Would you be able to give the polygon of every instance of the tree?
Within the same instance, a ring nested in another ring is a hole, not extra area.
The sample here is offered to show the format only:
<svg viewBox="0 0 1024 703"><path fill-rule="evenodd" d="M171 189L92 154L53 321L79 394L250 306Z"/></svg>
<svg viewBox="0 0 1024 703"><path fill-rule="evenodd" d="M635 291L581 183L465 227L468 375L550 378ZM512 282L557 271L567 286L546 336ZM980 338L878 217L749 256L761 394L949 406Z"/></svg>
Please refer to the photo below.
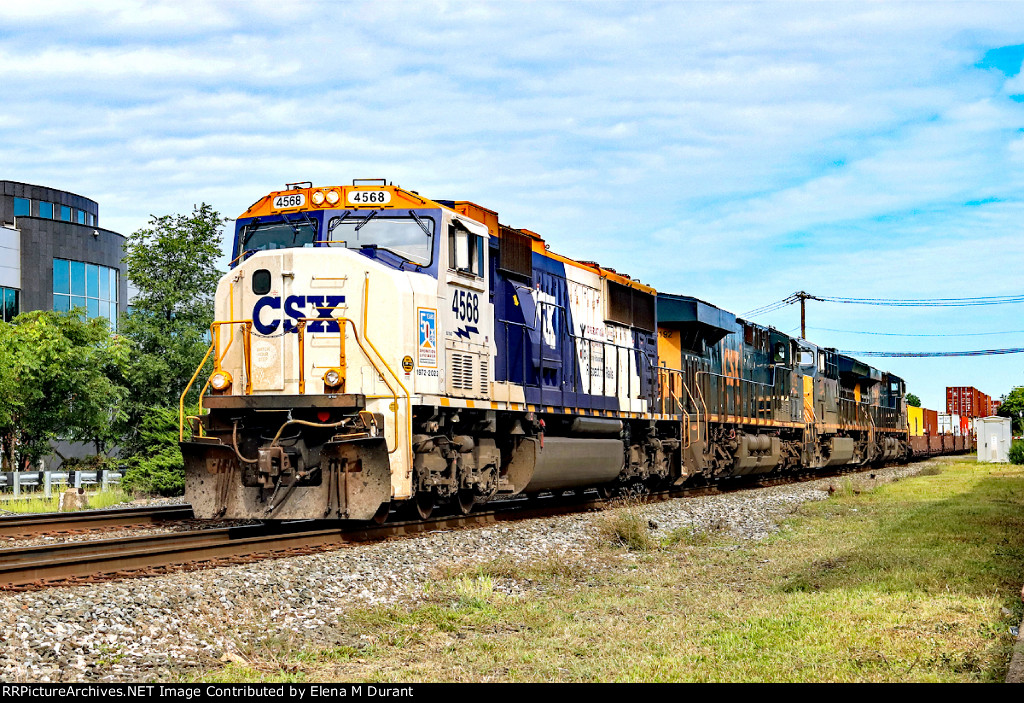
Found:
<svg viewBox="0 0 1024 703"><path fill-rule="evenodd" d="M184 488L184 473L182 456L179 447L178 408L152 407L142 419L139 433L141 442L149 451L128 457L122 464L126 471L121 483L124 489L131 492L156 493L162 495L182 495Z"/></svg>
<svg viewBox="0 0 1024 703"><path fill-rule="evenodd" d="M906 403L913 406L917 407L921 407L921 402L918 396L912 393L906 393Z"/></svg>
<svg viewBox="0 0 1024 703"><path fill-rule="evenodd" d="M34 311L19 315L11 324L0 324L0 356L4 356L0 382L0 442L5 465L25 470L51 451L51 440L93 441L101 452L115 437L115 426L120 417L125 391L116 381L127 356L127 343L110 335L104 319L83 320L77 312Z"/></svg>
<svg viewBox="0 0 1024 703"><path fill-rule="evenodd" d="M209 348L209 327L213 319L213 302L220 273L214 264L220 255L220 240L224 219L206 203L194 208L190 216L180 215L150 216L149 227L136 231L126 239L124 261L127 266L129 280L138 291L131 302L132 311L123 318L120 331L131 340L137 350L126 371L126 382L131 392L132 404L129 413L135 426L145 408L156 406L177 406L179 397Z"/></svg>
<svg viewBox="0 0 1024 703"><path fill-rule="evenodd" d="M10 324L0 323L0 465L3 471L10 471L14 462L13 451L16 442L15 435L15 423L24 405L23 401L17 390L18 371L15 365L16 353L11 342L13 335Z"/></svg>
<svg viewBox="0 0 1024 703"><path fill-rule="evenodd" d="M214 264L220 255L220 242L224 219L206 203L194 208L191 215L150 216L149 226L130 234L124 248L129 280L138 291L131 303L132 311L121 319L121 332L130 340L134 354L126 365L123 382L130 391L122 434L122 453L126 470L125 487L165 494L180 494L184 484L184 464L178 445L178 405L180 396L203 359L210 344L209 328L214 316L213 304L220 273ZM195 414L202 381L190 391L187 413Z"/></svg>
<svg viewBox="0 0 1024 703"><path fill-rule="evenodd" d="M1003 401L998 411L998 415L1011 418L1012 428L1013 435L1024 434L1024 386L1019 386L1011 390L1003 399Z"/></svg>

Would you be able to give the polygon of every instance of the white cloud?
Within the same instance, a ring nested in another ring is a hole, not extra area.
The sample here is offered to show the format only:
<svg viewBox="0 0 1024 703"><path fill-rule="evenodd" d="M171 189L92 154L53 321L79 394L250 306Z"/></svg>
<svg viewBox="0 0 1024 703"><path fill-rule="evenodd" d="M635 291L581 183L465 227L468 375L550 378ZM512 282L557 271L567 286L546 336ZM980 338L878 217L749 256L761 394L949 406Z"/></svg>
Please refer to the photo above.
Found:
<svg viewBox="0 0 1024 703"><path fill-rule="evenodd" d="M104 225L127 232L142 226L149 214L186 210L203 199L233 217L268 190L296 180L343 183L354 177L385 176L427 195L474 200L499 211L507 222L541 232L558 252L601 261L672 291L692 293L740 312L800 288L858 296L980 294L1014 285L985 268L995 261L1018 265L1023 107L1006 96L1024 92L1022 80L973 67L987 49L1018 42L1024 20L1014 4L862 4L355 2L122 3L38 3L0 6L0 59L5 67L5 100L0 123L7 178L64 187L100 201ZM865 324L885 325L888 319L876 312Z"/></svg>

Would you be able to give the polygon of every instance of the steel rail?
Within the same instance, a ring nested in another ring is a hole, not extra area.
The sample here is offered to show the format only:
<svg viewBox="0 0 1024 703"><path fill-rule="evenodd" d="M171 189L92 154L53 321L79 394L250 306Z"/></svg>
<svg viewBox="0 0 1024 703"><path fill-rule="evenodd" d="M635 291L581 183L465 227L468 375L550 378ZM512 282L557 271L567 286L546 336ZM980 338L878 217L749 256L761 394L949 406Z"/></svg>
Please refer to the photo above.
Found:
<svg viewBox="0 0 1024 703"><path fill-rule="evenodd" d="M13 515L0 517L0 538L11 537L23 537L41 534L56 534L95 530L126 526L154 524L167 521L193 519L192 507L186 504L148 507L111 509L63 513L40 513L28 515Z"/></svg>
<svg viewBox="0 0 1024 703"><path fill-rule="evenodd" d="M310 520L260 524L114 539L96 540L0 550L0 591L23 590L54 585L71 585L90 580L158 575L174 568L204 568L261 559L291 556L431 532L485 526L490 524L564 515L601 510L615 501L588 494L534 499L518 499L497 502L492 509L465 515L440 516L421 521L349 525ZM722 494L734 491L814 480L873 470L869 468L838 468L827 472L803 472L787 476L747 476L706 486L691 487L638 496L642 502L659 502L680 498Z"/></svg>
<svg viewBox="0 0 1024 703"><path fill-rule="evenodd" d="M399 522L382 525L333 526L325 528L325 521L300 521L217 528L115 539L95 540L18 548L0 549L0 590L14 590L73 582L77 579L102 577L106 575L145 576L147 571L236 558L247 559L290 555L435 531L457 529L510 521L596 510L605 505L603 500L590 498L582 500L547 499L540 505L529 504L514 511L500 509L467 515L442 516L422 521ZM514 501L518 508L527 501Z"/></svg>

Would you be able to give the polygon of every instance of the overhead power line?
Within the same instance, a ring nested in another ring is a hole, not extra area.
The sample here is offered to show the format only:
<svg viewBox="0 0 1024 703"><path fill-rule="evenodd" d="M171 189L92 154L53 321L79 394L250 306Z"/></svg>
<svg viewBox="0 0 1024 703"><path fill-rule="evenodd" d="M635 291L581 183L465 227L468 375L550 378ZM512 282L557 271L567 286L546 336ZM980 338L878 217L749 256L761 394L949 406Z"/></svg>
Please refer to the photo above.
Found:
<svg viewBox="0 0 1024 703"><path fill-rule="evenodd" d="M749 318L766 314L785 307L798 301L797 293L793 295L751 310L742 314L741 318Z"/></svg>
<svg viewBox="0 0 1024 703"><path fill-rule="evenodd" d="M1024 303L1024 294L954 298L933 298L911 299L883 298L856 298L812 295L801 291L777 301L744 313L741 317L747 318L763 315L796 303L808 300L841 304L852 304L899 307L964 307Z"/></svg>
<svg viewBox="0 0 1024 703"><path fill-rule="evenodd" d="M960 298L902 299L884 298L851 298L820 296L808 296L809 298L823 302L901 307L959 307L1007 304L1024 302L1024 295L1010 295L1008 296L991 296Z"/></svg>
<svg viewBox="0 0 1024 703"><path fill-rule="evenodd" d="M887 298L855 298L828 296L816 296L801 290L787 297L745 313L741 316L748 319L769 313L799 302L801 310L801 337L806 339L806 300L815 300L820 302L899 307L964 307L1024 303L1024 294L954 298L929 298L909 299ZM984 356L1023 353L1024 347L1013 348L958 351L926 352L844 350L840 353L865 357L903 357L907 358ZM977 333L907 334L816 328L828 331L887 336L928 337L979 336L1018 333L1023 331L989 332Z"/></svg>
<svg viewBox="0 0 1024 703"><path fill-rule="evenodd" d="M827 328L808 326L808 329L822 331L827 331L852 334L882 336L905 337L958 337L981 336L987 336L1009 334L1024 333L1024 330L1016 330L992 332L962 333L891 333L870 331Z"/></svg>
<svg viewBox="0 0 1024 703"><path fill-rule="evenodd" d="M944 352L906 352L896 351L892 352L878 351L865 351L839 350L840 353L852 356L869 357L904 357L908 358L931 357L966 357L1024 353L1024 347L1013 348Z"/></svg>

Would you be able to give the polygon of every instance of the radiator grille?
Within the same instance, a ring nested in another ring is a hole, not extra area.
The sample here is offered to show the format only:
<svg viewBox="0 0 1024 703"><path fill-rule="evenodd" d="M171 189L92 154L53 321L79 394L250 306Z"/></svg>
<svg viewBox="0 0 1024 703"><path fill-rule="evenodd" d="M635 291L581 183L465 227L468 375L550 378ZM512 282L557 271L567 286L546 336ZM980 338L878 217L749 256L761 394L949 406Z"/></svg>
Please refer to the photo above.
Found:
<svg viewBox="0 0 1024 703"><path fill-rule="evenodd" d="M475 355L453 351L450 358L451 362L450 370L451 376L451 384L454 389L469 391L474 390L473 381L473 364Z"/></svg>

